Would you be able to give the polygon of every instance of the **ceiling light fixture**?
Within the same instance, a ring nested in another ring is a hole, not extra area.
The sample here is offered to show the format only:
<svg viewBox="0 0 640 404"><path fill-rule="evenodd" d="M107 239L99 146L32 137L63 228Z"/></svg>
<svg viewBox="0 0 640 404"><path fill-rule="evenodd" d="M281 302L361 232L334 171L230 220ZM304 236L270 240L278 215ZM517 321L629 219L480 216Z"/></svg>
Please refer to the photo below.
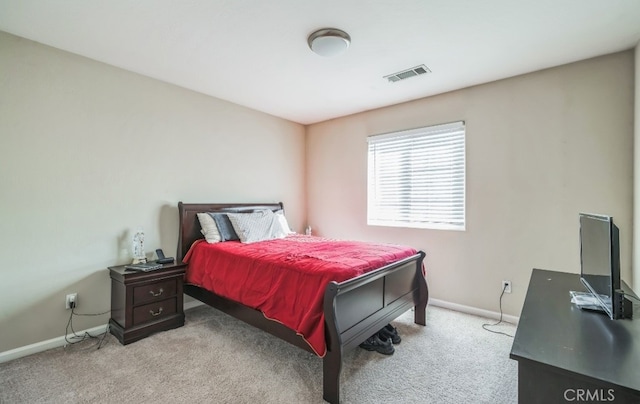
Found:
<svg viewBox="0 0 640 404"><path fill-rule="evenodd" d="M341 30L332 28L325 28L313 32L308 38L308 44L311 50L317 54L324 57L330 57L340 55L346 51L350 44L351 38L347 33Z"/></svg>

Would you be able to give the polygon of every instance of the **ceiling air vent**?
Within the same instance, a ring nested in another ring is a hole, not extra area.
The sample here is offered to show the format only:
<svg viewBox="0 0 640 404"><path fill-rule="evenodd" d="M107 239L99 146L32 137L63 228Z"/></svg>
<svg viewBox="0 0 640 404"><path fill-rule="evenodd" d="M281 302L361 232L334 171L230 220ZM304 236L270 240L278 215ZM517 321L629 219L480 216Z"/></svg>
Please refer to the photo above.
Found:
<svg viewBox="0 0 640 404"><path fill-rule="evenodd" d="M385 76L383 77L390 82L396 82L413 77L432 72L429 68L423 64L415 67Z"/></svg>

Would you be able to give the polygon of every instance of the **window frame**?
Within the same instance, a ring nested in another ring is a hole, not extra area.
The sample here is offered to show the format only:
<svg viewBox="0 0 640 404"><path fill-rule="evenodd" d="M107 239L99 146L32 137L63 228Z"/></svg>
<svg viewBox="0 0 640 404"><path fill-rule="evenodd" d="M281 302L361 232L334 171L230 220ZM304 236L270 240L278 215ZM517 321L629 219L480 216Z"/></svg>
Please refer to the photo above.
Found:
<svg viewBox="0 0 640 404"><path fill-rule="evenodd" d="M367 161L367 225L375 226L466 231L466 121L454 122L368 136ZM380 185L379 172L381 165L385 165L387 176L397 176L401 184ZM442 202L442 206L451 205L449 210L434 208L434 199L440 199L448 193L452 197ZM398 190L409 187L405 192L398 191L402 196L388 197L382 201L379 195L390 190ZM443 186L445 190L428 191L431 186L424 183L434 183L438 186ZM387 204L394 199L396 207L378 208L385 200ZM410 203L415 193L422 195L421 202ZM396 163L388 163L402 153L405 157ZM450 163L448 168L436 163L443 160ZM443 212L444 219L438 220L436 213ZM398 200L407 198L411 199L408 204ZM387 160L383 163L375 163L375 159L382 161L386 156ZM422 171L424 175L416 176L414 171ZM415 216L422 216L425 220L415 220ZM424 159L427 155L431 156L426 163ZM386 150L376 150L377 146L381 148ZM395 217L389 220L390 214ZM396 217L405 216L401 220ZM451 179L446 179L447 174Z"/></svg>

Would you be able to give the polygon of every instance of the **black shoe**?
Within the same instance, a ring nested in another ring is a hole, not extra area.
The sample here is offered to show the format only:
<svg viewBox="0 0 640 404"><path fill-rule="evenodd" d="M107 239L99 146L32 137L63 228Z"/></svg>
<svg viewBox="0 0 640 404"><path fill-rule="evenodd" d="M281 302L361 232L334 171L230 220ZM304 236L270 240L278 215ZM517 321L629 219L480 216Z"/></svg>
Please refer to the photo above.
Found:
<svg viewBox="0 0 640 404"><path fill-rule="evenodd" d="M371 337L366 340L366 341L359 345L360 347L369 351L376 351L382 354L387 355L392 355L395 351L393 346L391 340L385 339L380 339L377 333Z"/></svg>
<svg viewBox="0 0 640 404"><path fill-rule="evenodd" d="M401 338L398 333L396 328L392 326L388 323L385 327L378 332L378 335L381 339L385 340L390 338L393 344L398 344L401 342Z"/></svg>

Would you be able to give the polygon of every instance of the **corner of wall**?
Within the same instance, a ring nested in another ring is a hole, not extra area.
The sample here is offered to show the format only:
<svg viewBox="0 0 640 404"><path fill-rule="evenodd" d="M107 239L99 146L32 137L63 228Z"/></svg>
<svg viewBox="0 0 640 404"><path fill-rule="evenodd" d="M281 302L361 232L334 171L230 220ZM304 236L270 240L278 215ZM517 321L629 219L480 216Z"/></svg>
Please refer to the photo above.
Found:
<svg viewBox="0 0 640 404"><path fill-rule="evenodd" d="M310 191L309 184L310 180L309 179L309 157L310 153L309 148L309 136L310 125L304 125L304 155L303 159L304 163L304 182L303 187L304 191L303 202L303 213L304 211L303 220L303 224L302 228L306 228L309 222L309 195Z"/></svg>
<svg viewBox="0 0 640 404"><path fill-rule="evenodd" d="M634 184L633 196L634 194L633 209L633 233L632 272L632 288L636 293L640 293L640 40L635 48L634 71L635 90L634 111Z"/></svg>

